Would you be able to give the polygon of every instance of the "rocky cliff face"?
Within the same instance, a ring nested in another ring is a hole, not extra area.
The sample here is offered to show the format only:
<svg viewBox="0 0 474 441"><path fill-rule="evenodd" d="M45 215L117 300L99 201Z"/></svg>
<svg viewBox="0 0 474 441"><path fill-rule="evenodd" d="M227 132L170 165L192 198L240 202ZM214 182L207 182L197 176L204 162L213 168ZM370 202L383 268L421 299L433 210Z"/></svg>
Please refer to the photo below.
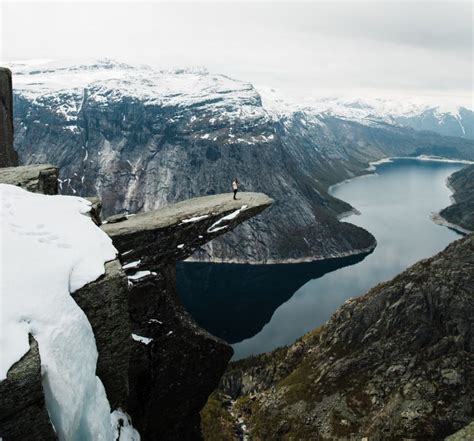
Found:
<svg viewBox="0 0 474 441"><path fill-rule="evenodd" d="M9 369L7 379L0 382L0 437L6 441L27 440L47 441L56 439L54 430L50 422L44 399L41 374L41 364L37 341L30 335L30 350L25 356Z"/></svg>
<svg viewBox="0 0 474 441"><path fill-rule="evenodd" d="M141 213L135 216L112 218L101 227L109 234L120 253L121 263L117 260L107 263L102 277L74 292L73 298L85 313L94 332L98 352L97 373L104 386L112 409L119 408L129 413L143 440L189 440L200 439L200 411L210 394L216 387L232 354L231 347L200 328L181 306L176 292L175 267L177 261L188 257L198 247L256 215L271 205L272 200L263 194L242 193L236 202L231 194L211 196L182 202L158 211ZM36 342L32 337L30 352L11 368L6 379L0 383L0 437L6 441L55 440L56 436L49 419L43 396L40 359ZM41 184L44 177L51 179L51 166L40 166L8 168L0 170L0 183L15 183L35 192L49 187ZM90 216L99 224L97 208Z"/></svg>
<svg viewBox="0 0 474 441"><path fill-rule="evenodd" d="M56 65L40 67L15 67L15 104L16 144L22 163L50 162L61 166L61 193L84 195L97 194L101 197L105 216L116 213L134 213L151 210L182 199L228 191L233 177L238 175L244 191L263 191L276 201L271 210L205 247L203 251L192 255L197 260L267 262L309 260L353 254L373 248L376 240L365 231L348 223L338 222L337 216L351 207L327 194L327 186L365 172L369 161L388 156L431 154L449 157L473 158L472 141L419 132L372 118L352 120L309 109L273 110L264 106L261 96L252 85L201 70L159 71L144 67L136 68L106 60L90 64Z"/></svg>
<svg viewBox="0 0 474 441"><path fill-rule="evenodd" d="M13 110L12 83L11 70L4 68L0 68L0 151L0 167L18 166L18 157L16 152L13 148Z"/></svg>
<svg viewBox="0 0 474 441"><path fill-rule="evenodd" d="M197 247L226 232L270 206L273 201L262 194L242 193L236 202L230 194L204 197L188 200L154 212L144 213L102 225L103 230L109 234L120 253L122 262L129 276L130 285L129 300L130 317L134 340L130 362L129 385L130 391L127 408L143 439L180 440L200 439L200 423L199 412L206 403L207 398L216 387L232 354L232 349L228 344L209 334L197 325L181 305L176 290L175 271L176 261L189 257Z"/></svg>
<svg viewBox="0 0 474 441"><path fill-rule="evenodd" d="M247 428L251 439L260 440L303 439L311 440L330 439L441 439L468 424L473 418L472 407L474 362L472 356L474 345L472 330L472 317L474 313L474 236L471 235L450 245L439 254L416 264L390 281L380 284L360 298L349 300L338 310L327 324L303 337L291 346L231 364L221 383L221 390L230 396L227 406L232 412L232 419L240 418ZM205 431L215 433L216 429L208 426ZM231 406L230 398L237 400Z"/></svg>
<svg viewBox="0 0 474 441"><path fill-rule="evenodd" d="M474 165L470 165L450 176L448 181L450 186L454 192L453 196L454 204L440 211L440 215L450 223L458 226L467 231L474 231Z"/></svg>

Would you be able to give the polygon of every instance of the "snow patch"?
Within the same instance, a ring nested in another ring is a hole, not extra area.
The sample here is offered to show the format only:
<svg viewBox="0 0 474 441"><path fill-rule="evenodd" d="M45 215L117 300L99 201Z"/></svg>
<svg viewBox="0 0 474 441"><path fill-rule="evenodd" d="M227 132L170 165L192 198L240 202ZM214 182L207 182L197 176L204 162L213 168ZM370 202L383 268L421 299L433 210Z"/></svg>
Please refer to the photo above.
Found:
<svg viewBox="0 0 474 441"><path fill-rule="evenodd" d="M0 183L0 229L1 233L0 272L0 345L1 349L0 368L0 381L4 380L10 367L29 351L28 335L32 334L38 342L41 359L42 379L48 413L60 440L111 440L110 408L103 385L96 375L97 353L94 335L87 317L71 296L75 291L104 274L104 263L115 258L116 252L109 237L95 225L87 214L90 210L91 202L81 198L68 196L49 196L31 193L14 186Z"/></svg>
<svg viewBox="0 0 474 441"><path fill-rule="evenodd" d="M132 275L128 276L128 279L131 281L137 281L145 277L152 275L156 275L158 273L147 270L142 270L144 271L138 271Z"/></svg>
<svg viewBox="0 0 474 441"><path fill-rule="evenodd" d="M139 266L141 262L141 259L126 264L121 268L126 269L130 269L135 268Z"/></svg>
<svg viewBox="0 0 474 441"><path fill-rule="evenodd" d="M240 209L236 210L228 215L225 216L221 218L211 225L207 230L208 233L214 233L221 230L228 227L226 226L228 225L222 226L218 226L223 222L232 220L238 216L241 212L247 208L247 205L243 205Z"/></svg>
<svg viewBox="0 0 474 441"><path fill-rule="evenodd" d="M124 412L120 409L118 409L111 413L111 422L113 430L113 441L140 441L140 436L138 432L133 428L131 420L128 414Z"/></svg>
<svg viewBox="0 0 474 441"><path fill-rule="evenodd" d="M150 338L142 336L135 334L132 333L132 339L135 341L142 343L146 345L150 344L153 340L153 338Z"/></svg>
<svg viewBox="0 0 474 441"><path fill-rule="evenodd" d="M210 216L208 215L201 215L203 216L198 216L190 218L184 219L181 222L181 224L190 223L192 223L200 221Z"/></svg>

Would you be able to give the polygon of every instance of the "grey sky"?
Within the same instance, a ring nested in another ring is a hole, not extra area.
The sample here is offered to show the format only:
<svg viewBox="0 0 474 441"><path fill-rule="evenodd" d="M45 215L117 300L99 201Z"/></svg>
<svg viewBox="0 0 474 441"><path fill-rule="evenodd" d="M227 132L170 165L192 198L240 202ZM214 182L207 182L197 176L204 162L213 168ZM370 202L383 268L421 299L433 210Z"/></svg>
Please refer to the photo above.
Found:
<svg viewBox="0 0 474 441"><path fill-rule="evenodd" d="M15 3L3 2L1 6L1 58L7 60L30 58L46 58L107 57L129 62L138 62L166 68L193 65L206 66L209 70L279 89L297 98L309 94L333 94L342 93L378 95L403 94L472 97L473 65L473 2L417 2L215 3L141 3L133 2L111 3Z"/></svg>

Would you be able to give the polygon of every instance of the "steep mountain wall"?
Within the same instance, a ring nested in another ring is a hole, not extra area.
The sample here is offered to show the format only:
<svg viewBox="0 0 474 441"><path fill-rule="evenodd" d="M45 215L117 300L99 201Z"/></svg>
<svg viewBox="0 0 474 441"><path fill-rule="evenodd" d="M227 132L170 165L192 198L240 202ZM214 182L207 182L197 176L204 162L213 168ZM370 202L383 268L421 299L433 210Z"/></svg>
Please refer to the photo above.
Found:
<svg viewBox="0 0 474 441"><path fill-rule="evenodd" d="M18 166L18 157L16 152L13 147L13 111L12 82L11 71L8 69L0 67L0 167Z"/></svg>

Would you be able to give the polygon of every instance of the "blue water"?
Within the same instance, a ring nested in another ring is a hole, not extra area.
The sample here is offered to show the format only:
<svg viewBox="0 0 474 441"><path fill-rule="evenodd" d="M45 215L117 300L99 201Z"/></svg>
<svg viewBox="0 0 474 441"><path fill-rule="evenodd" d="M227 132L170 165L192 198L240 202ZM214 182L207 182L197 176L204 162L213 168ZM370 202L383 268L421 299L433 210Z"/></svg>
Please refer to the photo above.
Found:
<svg viewBox="0 0 474 441"><path fill-rule="evenodd" d="M349 298L361 295L380 282L391 278L419 260L432 255L460 236L449 228L435 224L429 216L450 204L450 191L446 186L446 177L461 168L463 164L405 159L377 165L376 174L355 179L334 188L331 194L349 203L360 211L361 215L352 215L344 220L365 228L375 236L378 244L374 252L366 256L308 264L260 266L211 264L183 264L178 267L178 288L185 306L200 324L214 334L234 344L235 358L261 353L291 343L304 334L327 321L335 310Z"/></svg>

